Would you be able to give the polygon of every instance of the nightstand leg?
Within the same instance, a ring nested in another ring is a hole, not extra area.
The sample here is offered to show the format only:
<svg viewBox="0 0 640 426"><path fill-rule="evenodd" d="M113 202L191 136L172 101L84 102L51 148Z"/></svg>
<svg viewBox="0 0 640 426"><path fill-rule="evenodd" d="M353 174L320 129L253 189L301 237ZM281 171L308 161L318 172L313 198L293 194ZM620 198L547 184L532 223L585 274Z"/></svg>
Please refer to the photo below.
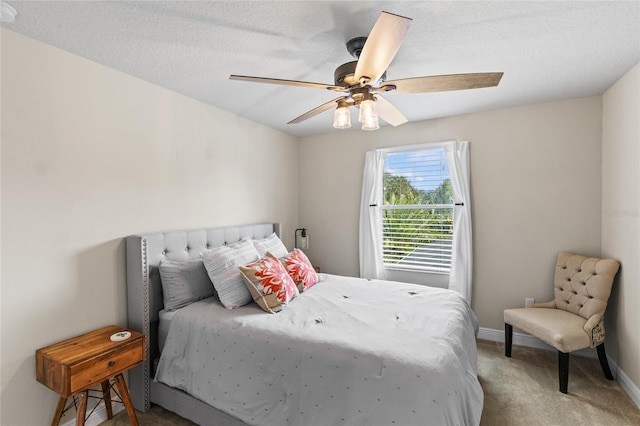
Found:
<svg viewBox="0 0 640 426"><path fill-rule="evenodd" d="M109 380L106 380L101 383L106 410L108 419L112 419L113 417L110 388L110 384Z"/></svg>
<svg viewBox="0 0 640 426"><path fill-rule="evenodd" d="M138 426L138 422L136 414L131 401L125 381L122 375L123 374L119 374L115 377L116 383L120 392L122 399L131 422L132 426Z"/></svg>
<svg viewBox="0 0 640 426"><path fill-rule="evenodd" d="M58 401L56 409L51 425L54 426L58 426L60 422L61 418L67 398L63 397L60 397Z"/></svg>
<svg viewBox="0 0 640 426"><path fill-rule="evenodd" d="M79 403L78 404L76 416L76 426L85 426L85 418L88 399L88 391L83 391L78 394Z"/></svg>

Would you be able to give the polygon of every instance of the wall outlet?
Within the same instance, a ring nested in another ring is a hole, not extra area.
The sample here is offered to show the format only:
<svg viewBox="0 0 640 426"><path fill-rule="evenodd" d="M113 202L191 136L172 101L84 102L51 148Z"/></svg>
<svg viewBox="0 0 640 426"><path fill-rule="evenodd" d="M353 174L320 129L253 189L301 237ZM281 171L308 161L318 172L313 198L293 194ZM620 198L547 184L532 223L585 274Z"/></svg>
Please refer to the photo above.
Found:
<svg viewBox="0 0 640 426"><path fill-rule="evenodd" d="M529 308L534 302L535 304L535 299L533 298L525 298L525 308Z"/></svg>

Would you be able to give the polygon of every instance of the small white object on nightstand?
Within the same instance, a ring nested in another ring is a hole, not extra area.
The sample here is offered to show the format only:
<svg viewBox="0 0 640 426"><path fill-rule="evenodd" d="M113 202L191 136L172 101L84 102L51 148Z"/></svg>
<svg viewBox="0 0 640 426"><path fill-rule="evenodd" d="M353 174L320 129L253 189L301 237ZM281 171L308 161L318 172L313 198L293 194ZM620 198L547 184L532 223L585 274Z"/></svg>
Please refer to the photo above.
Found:
<svg viewBox="0 0 640 426"><path fill-rule="evenodd" d="M116 342L125 340L131 337L131 333L128 331L122 331L124 332L119 332L114 334L110 336L110 340Z"/></svg>

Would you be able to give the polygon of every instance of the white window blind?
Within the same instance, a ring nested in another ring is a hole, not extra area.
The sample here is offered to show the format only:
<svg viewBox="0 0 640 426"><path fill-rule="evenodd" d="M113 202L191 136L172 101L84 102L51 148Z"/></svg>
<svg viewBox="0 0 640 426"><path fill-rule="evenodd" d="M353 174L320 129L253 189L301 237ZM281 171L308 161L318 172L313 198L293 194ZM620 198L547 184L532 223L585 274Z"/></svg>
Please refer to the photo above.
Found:
<svg viewBox="0 0 640 426"><path fill-rule="evenodd" d="M393 151L386 154L383 178L382 233L383 262L385 268L423 270L449 272L451 267L454 204L450 177L444 149L440 148L426 148L414 150Z"/></svg>

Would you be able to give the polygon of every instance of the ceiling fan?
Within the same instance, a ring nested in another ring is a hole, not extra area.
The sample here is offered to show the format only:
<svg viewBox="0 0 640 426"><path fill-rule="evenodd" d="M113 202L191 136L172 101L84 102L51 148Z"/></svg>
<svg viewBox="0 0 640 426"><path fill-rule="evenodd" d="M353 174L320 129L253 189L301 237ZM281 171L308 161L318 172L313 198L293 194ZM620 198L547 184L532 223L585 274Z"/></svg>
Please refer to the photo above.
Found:
<svg viewBox="0 0 640 426"><path fill-rule="evenodd" d="M398 126L408 121L396 107L383 97L380 93L420 93L471 89L497 86L502 78L503 73L479 73L427 76L386 81L386 70L394 58L410 26L412 19L386 12L382 12L371 31L368 37L358 37L347 41L347 51L358 60L340 65L334 72L334 84L328 84L282 79L235 75L231 75L229 79L244 81L313 88L346 93L341 96L317 107L292 120L288 124L299 123L330 109L336 107L334 115L334 128L347 128L351 127L349 107L359 106L359 118L363 130L375 130L379 128L378 116L393 126Z"/></svg>

